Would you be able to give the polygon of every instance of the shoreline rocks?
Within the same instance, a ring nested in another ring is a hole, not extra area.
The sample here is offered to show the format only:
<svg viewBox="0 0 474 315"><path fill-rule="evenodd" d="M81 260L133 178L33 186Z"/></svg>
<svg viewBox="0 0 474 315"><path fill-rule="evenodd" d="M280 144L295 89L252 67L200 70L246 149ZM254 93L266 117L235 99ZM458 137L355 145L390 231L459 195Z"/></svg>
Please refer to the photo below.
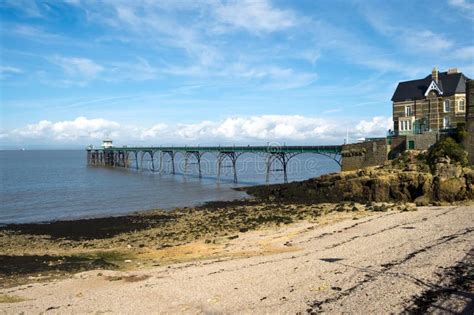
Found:
<svg viewBox="0 0 474 315"><path fill-rule="evenodd" d="M395 160L389 165L367 168L355 171L329 174L300 182L243 188L247 193L263 201L293 202L309 204L329 202L331 203L344 202L414 202L420 205L427 205L437 202L452 202L470 200L474 200L474 169L454 164L448 159L438 161L433 174L429 173L429 168L421 162L416 153L409 153L400 160Z"/></svg>

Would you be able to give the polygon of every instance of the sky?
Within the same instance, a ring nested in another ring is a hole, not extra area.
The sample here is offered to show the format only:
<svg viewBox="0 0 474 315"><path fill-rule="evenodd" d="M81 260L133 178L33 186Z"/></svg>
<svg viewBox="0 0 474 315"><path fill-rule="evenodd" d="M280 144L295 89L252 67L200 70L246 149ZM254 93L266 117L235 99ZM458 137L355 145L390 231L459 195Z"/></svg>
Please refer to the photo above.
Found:
<svg viewBox="0 0 474 315"><path fill-rule="evenodd" d="M0 70L0 148L79 148L91 144L99 145L102 139L111 137L116 145L216 145L281 143L290 144L342 144L348 133L351 142L360 137L384 136L392 126L392 108L391 97L398 82L422 78L430 74L433 66L442 71L455 67L474 79L474 2L467 0L397 0L375 1L302 0L292 1L266 0L223 1L215 0L168 0L102 1L72 0L64 1L0 0L1 41Z"/></svg>

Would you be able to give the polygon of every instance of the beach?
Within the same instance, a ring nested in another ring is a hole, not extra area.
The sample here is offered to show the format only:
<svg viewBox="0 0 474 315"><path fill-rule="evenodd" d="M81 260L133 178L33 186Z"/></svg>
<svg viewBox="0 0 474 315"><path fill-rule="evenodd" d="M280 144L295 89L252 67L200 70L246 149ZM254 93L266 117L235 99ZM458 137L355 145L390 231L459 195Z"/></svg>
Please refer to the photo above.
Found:
<svg viewBox="0 0 474 315"><path fill-rule="evenodd" d="M157 212L119 218L136 224L131 231L120 230L118 222L90 224L92 235L61 232L52 225L32 225L1 231L2 256L30 258L37 256L37 270L22 270L2 263L1 309L7 314L20 312L35 313L50 311L54 313L80 313L89 312L112 313L242 313L381 312L467 311L472 305L473 280L472 276L474 232L473 203L434 207L418 207L395 204L380 204L381 211L368 210L366 205L356 204L295 205L291 204L264 205L250 202L246 205L218 203L209 208L184 209L168 214Z"/></svg>

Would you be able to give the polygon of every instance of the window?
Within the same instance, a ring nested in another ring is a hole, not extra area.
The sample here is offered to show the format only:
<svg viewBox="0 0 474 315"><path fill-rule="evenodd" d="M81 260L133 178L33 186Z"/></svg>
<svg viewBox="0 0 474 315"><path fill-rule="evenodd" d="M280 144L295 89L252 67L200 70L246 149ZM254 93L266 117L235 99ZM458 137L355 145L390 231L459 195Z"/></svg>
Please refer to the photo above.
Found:
<svg viewBox="0 0 474 315"><path fill-rule="evenodd" d="M446 113L450 112L450 102L449 100L445 100L444 103L444 112Z"/></svg>
<svg viewBox="0 0 474 315"><path fill-rule="evenodd" d="M404 121L399 121L399 130L402 131L410 131L412 128L411 122L406 120L402 120Z"/></svg>
<svg viewBox="0 0 474 315"><path fill-rule="evenodd" d="M407 117L412 116L412 109L411 105L407 105L406 107L405 105L405 116Z"/></svg>
<svg viewBox="0 0 474 315"><path fill-rule="evenodd" d="M448 117L444 117L443 122L443 129L446 129L450 127L450 118Z"/></svg>
<svg viewBox="0 0 474 315"><path fill-rule="evenodd" d="M465 110L465 103L464 99L460 99L462 100L459 100L458 106L458 110L461 112L464 112Z"/></svg>

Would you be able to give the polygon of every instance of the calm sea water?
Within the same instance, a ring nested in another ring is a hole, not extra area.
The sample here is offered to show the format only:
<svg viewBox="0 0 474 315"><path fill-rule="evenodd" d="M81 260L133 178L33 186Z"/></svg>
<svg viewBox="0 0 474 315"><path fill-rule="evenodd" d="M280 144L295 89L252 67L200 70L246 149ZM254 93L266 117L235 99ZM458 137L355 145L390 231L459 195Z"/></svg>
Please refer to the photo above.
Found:
<svg viewBox="0 0 474 315"><path fill-rule="evenodd" d="M138 160L145 170L86 166L86 152L82 150L46 150L44 151L0 151L1 182L0 201L0 224L15 223L36 222L117 215L158 208L165 209L202 204L207 201L222 200L231 200L245 197L244 193L233 190L232 187L264 184L266 180L265 157L253 154L245 154L239 157L237 164L239 184L234 185L232 170L229 162L224 163L220 183L216 181L216 157L211 154L205 154L202 159L202 168L203 178L198 178L196 162L191 161L186 173L184 173L184 158L179 154L175 159L177 175L170 174L171 168L169 160L163 160L163 169L161 173L147 171L152 162L148 156ZM293 158L288 167L289 181L302 180L331 172L336 172L340 169L336 163L328 158L317 155L303 154ZM275 183L284 181L280 166L274 164L269 182ZM135 165L135 161L131 160L131 165ZM155 160L155 165L160 164Z"/></svg>

